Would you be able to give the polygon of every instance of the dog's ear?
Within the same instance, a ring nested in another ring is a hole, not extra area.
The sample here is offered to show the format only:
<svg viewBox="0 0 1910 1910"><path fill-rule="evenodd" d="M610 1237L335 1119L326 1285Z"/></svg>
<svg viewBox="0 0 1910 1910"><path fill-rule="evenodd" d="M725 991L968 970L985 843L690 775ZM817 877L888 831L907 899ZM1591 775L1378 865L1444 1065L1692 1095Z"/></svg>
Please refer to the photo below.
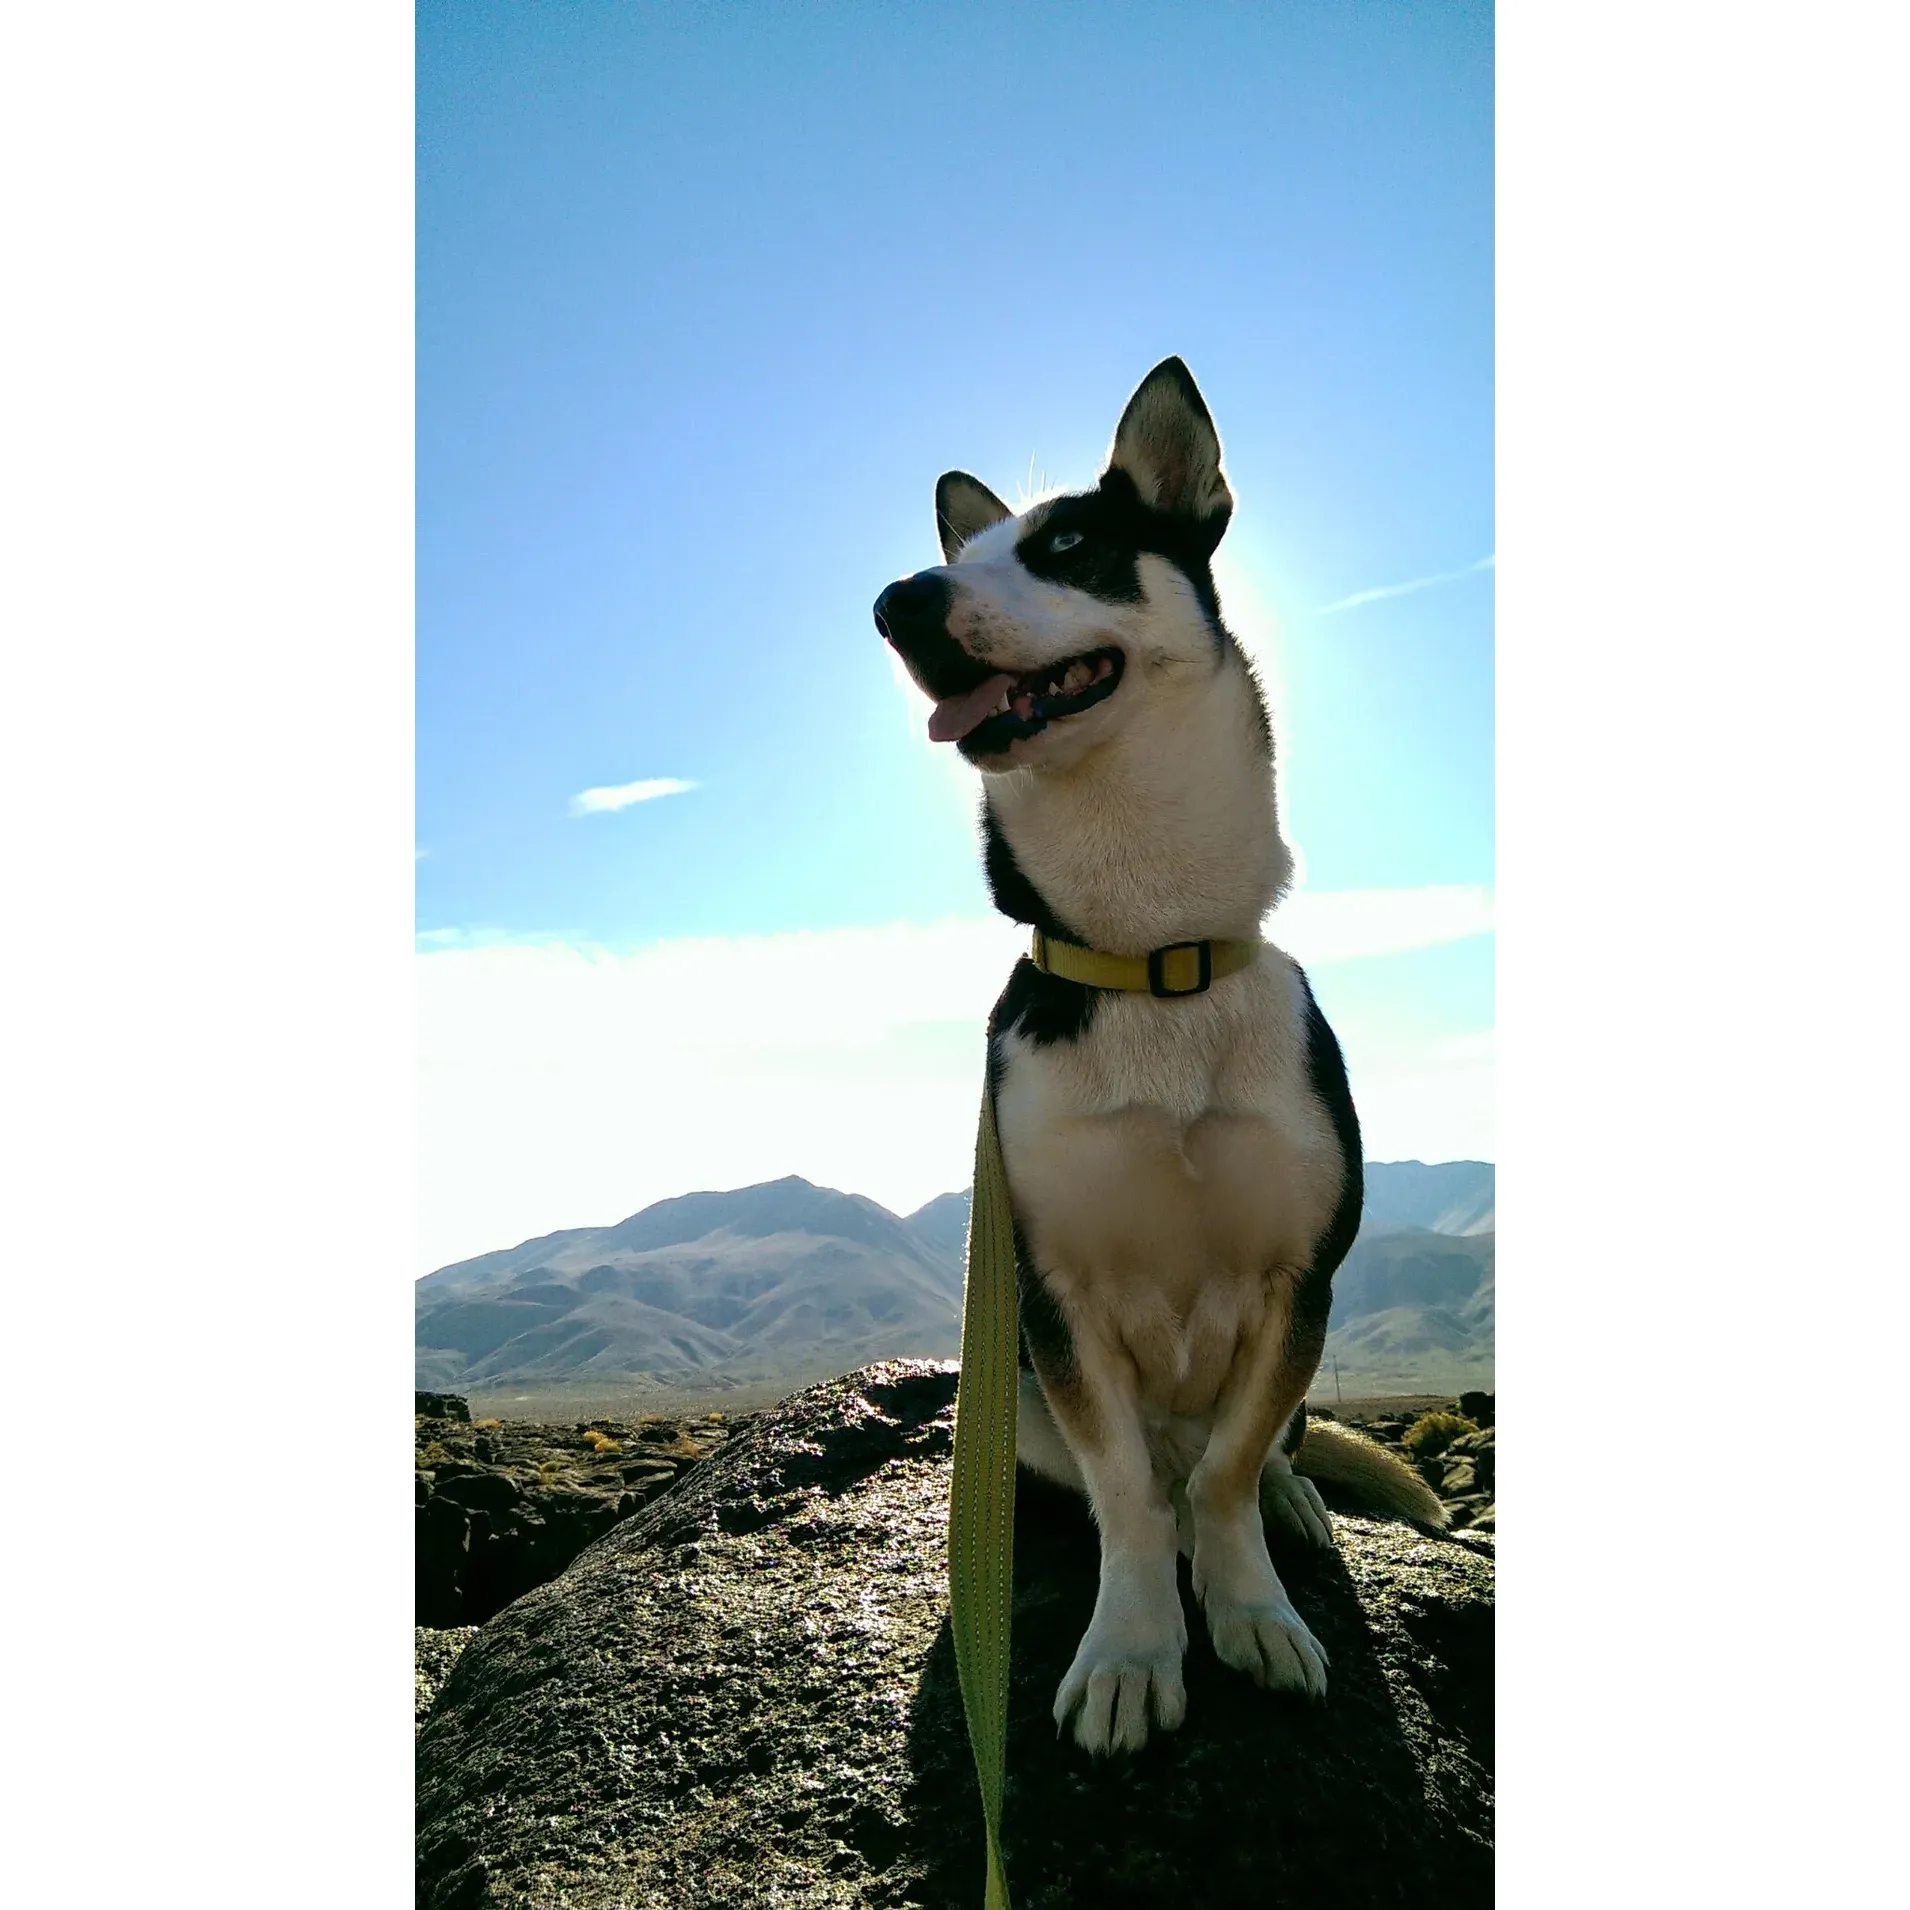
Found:
<svg viewBox="0 0 1910 1910"><path fill-rule="evenodd" d="M1197 529L1210 553L1220 540L1233 510L1233 497L1220 467L1221 447L1210 413L1186 364L1176 355L1163 361L1145 378L1128 403L1115 434L1108 471L1125 473L1145 506L1188 520Z"/></svg>
<svg viewBox="0 0 1910 1910"><path fill-rule="evenodd" d="M935 500L938 533L945 560L952 563L959 549L979 532L1012 515L1011 509L975 478L961 471L946 472L937 482Z"/></svg>

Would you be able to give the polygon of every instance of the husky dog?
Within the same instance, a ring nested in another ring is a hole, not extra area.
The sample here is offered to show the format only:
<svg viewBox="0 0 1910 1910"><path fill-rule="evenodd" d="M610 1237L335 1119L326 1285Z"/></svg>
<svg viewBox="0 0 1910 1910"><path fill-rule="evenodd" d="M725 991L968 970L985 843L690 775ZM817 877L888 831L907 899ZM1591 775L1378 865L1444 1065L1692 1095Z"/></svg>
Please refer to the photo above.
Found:
<svg viewBox="0 0 1910 1910"><path fill-rule="evenodd" d="M1016 1229L1023 1340L1018 1458L1032 1470L1087 1494L1100 1534L1101 1567L1095 1611L1053 1708L1087 1751L1132 1750L1183 1721L1185 1627L1176 1563L1184 1551L1217 1655L1264 1686L1324 1697L1328 1662L1270 1562L1262 1514L1290 1541L1331 1548L1333 1528L1310 1473L1431 1526L1445 1522L1435 1496L1408 1468L1350 1430L1306 1417L1305 1398L1324 1346L1332 1276L1358 1231L1362 1196L1361 1141L1340 1051L1298 965L1258 936L1292 874L1276 815L1271 724L1252 666L1222 621L1210 561L1234 509L1215 426L1189 371L1177 356L1154 368L1127 404L1096 488L1037 502L1019 515L967 473L944 474L934 499L944 563L893 583L876 601L876 625L934 704L928 731L982 771L985 869L997 908L1038 931L1035 957L1019 961L989 1021L989 1071ZM1173 986L1091 986L1051 971L1039 937L1105 956L1149 959L1189 944L1241 944L1231 973L1204 956L1182 960Z"/></svg>

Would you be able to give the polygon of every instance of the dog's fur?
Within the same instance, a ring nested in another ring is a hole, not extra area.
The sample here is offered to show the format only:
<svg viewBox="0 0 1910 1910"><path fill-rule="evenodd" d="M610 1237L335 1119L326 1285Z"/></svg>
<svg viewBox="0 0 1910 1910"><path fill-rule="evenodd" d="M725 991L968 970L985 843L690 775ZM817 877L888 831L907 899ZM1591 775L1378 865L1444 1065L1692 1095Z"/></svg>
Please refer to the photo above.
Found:
<svg viewBox="0 0 1910 1910"><path fill-rule="evenodd" d="M1017 1230L1024 1346L1019 1455L1024 1465L1086 1493L1101 1533L1101 1585L1090 1625L1056 1698L1055 1717L1091 1752L1135 1748L1185 1715L1177 1554L1186 1551L1217 1654L1264 1685L1324 1696L1327 1657L1290 1601L1267 1552L1262 1510L1293 1540L1331 1547L1331 1522L1307 1471L1353 1484L1390 1510L1440 1524L1438 1501L1406 1467L1344 1429L1307 1428L1304 1401L1324 1344L1332 1275L1358 1228L1362 1186L1359 1134L1339 1049L1297 964L1268 944L1255 964L1188 999L1095 990L1018 963L990 1019L989 1066ZM1252 666L1223 623L1209 564L1234 507L1211 417L1185 365L1169 358L1130 399L1097 487L1013 512L975 478L950 472L935 493L945 564L892 585L877 602L877 625L939 707L931 725L982 770L985 866L998 908L1059 938L1128 957L1181 941L1255 938L1292 874L1276 816L1271 725Z"/></svg>

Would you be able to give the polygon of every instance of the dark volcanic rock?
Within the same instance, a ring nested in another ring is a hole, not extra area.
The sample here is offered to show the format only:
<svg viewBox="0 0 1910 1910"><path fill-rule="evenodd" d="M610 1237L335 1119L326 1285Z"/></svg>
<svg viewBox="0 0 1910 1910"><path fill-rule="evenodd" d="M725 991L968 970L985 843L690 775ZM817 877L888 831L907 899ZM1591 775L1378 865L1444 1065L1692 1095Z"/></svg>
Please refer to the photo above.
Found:
<svg viewBox="0 0 1910 1910"><path fill-rule="evenodd" d="M415 1724L420 1727L457 1657L476 1633L476 1627L439 1630L419 1626L414 1629Z"/></svg>
<svg viewBox="0 0 1910 1910"><path fill-rule="evenodd" d="M419 1737L419 1904L431 1910L564 1905L576 1910L750 1910L754 1906L980 1906L981 1820L945 1617L944 1536L955 1374L913 1361L868 1369L791 1398L486 1626L458 1660ZM1097 1764L1055 1734L1049 1708L1094 1602L1097 1541L1083 1505L1023 1478L1019 1490L1006 1847L1017 1908L1306 1904L1310 1910L1473 1910L1491 1903L1492 1545L1485 1537L1428 1538L1402 1526L1342 1516L1339 1557L1280 1557L1285 1583L1333 1660L1326 1705L1267 1695L1217 1663L1189 1595L1188 1721L1135 1759Z"/></svg>
<svg viewBox="0 0 1910 1910"><path fill-rule="evenodd" d="M468 1403L464 1396L418 1391L415 1395L415 1414L421 1417L446 1419L469 1423Z"/></svg>
<svg viewBox="0 0 1910 1910"><path fill-rule="evenodd" d="M731 1430L718 1414L683 1420L596 1421L567 1426L485 1420L474 1426L453 1416L419 1414L416 1423L416 1624L433 1629L480 1623L532 1588L557 1576L587 1545L721 1446Z"/></svg>

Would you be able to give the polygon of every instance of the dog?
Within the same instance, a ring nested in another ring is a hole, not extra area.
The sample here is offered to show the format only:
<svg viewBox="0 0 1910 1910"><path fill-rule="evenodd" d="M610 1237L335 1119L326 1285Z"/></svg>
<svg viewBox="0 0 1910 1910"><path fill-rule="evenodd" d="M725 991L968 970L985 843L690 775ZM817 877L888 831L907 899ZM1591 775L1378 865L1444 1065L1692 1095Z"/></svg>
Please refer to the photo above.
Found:
<svg viewBox="0 0 1910 1910"><path fill-rule="evenodd" d="M1234 509L1215 424L1191 374L1177 356L1153 369L1127 402L1097 486L1013 510L972 475L949 471L935 487L942 564L891 583L874 605L878 630L934 705L928 731L981 771L983 862L996 908L1037 932L990 1015L987 1062L1015 1226L1022 1332L1019 1462L1087 1496L1100 1536L1100 1578L1092 1619L1055 1698L1054 1717L1091 1754L1133 1750L1183 1722L1186 1630L1176 1568L1184 1552L1217 1656L1267 1688L1325 1697L1328 1656L1291 1602L1267 1550L1267 1524L1302 1546L1336 1543L1316 1478L1435 1528L1445 1517L1424 1481L1370 1440L1305 1412L1326 1336L1332 1277L1356 1235L1363 1201L1361 1139L1340 1050L1298 964L1259 936L1292 877L1276 813L1272 724L1253 665L1223 622L1211 562ZM1147 983L1105 987L1059 974L1054 945L1120 959Z"/></svg>

